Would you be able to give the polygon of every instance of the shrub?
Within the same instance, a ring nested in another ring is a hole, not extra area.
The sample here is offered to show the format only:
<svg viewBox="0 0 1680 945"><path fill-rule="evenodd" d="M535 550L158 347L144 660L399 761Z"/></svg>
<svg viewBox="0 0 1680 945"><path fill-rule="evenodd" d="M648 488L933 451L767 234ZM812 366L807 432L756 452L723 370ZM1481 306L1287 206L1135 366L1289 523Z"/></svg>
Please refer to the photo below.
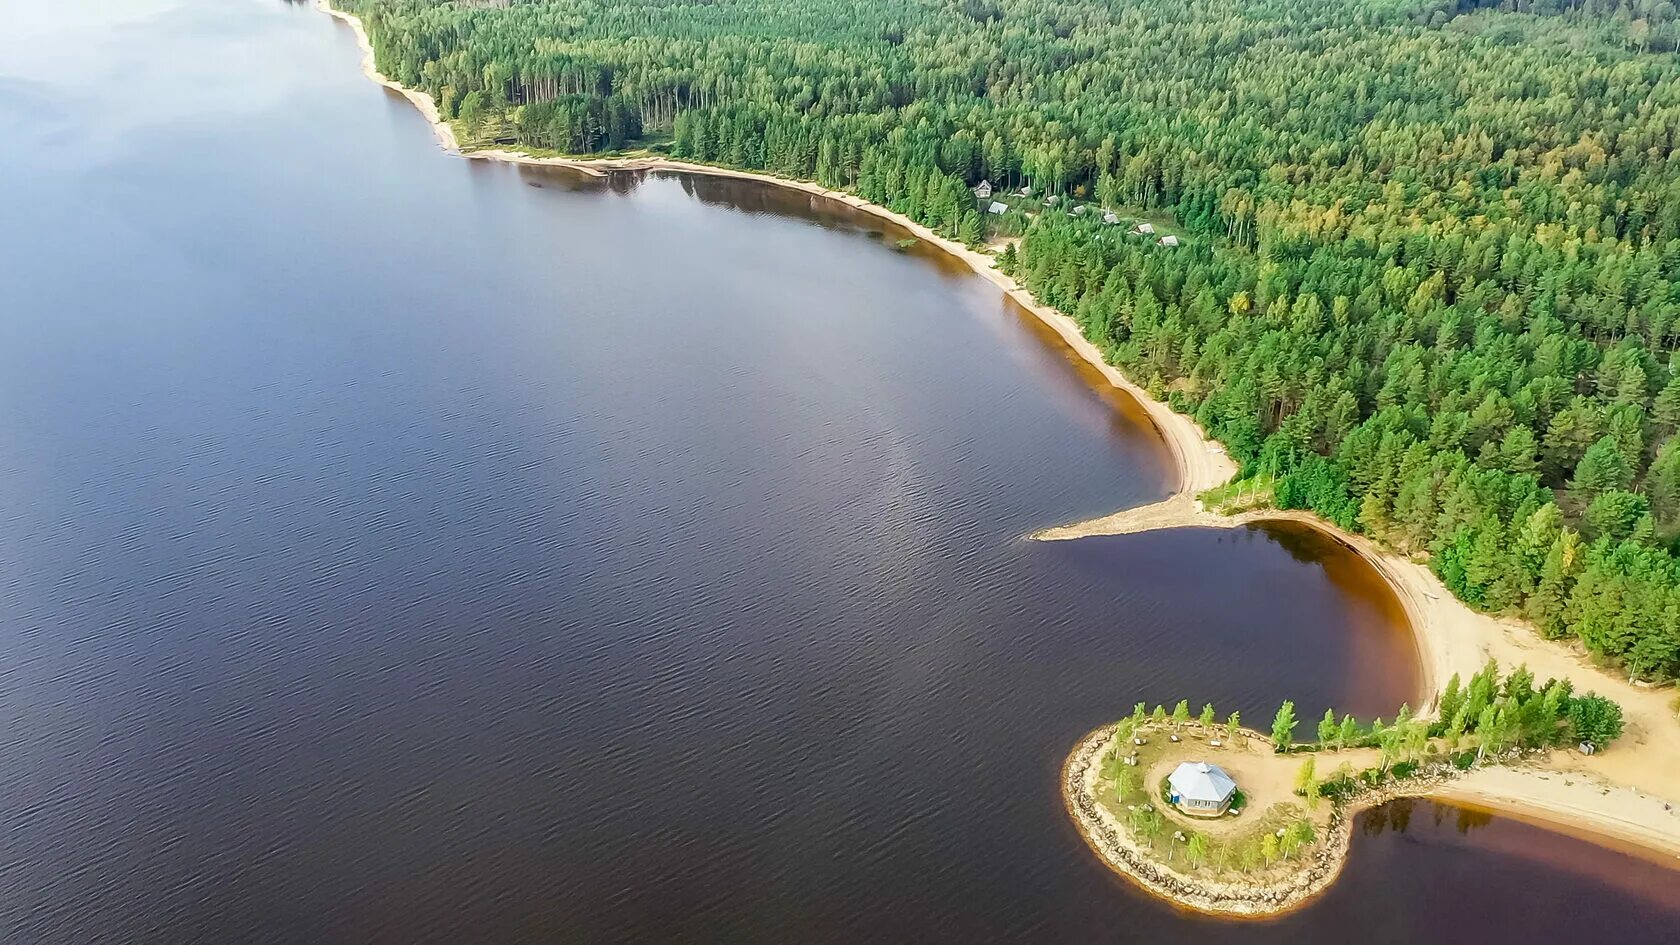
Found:
<svg viewBox="0 0 1680 945"><path fill-rule="evenodd" d="M1613 701L1593 693L1571 699L1567 712L1570 729L1576 739L1600 747L1606 746L1621 735L1623 728L1622 712L1620 706Z"/></svg>
<svg viewBox="0 0 1680 945"><path fill-rule="evenodd" d="M1345 776L1340 776L1321 783L1318 788L1318 793L1323 797L1328 798L1335 802L1341 802L1350 798L1357 791L1357 783L1352 779Z"/></svg>

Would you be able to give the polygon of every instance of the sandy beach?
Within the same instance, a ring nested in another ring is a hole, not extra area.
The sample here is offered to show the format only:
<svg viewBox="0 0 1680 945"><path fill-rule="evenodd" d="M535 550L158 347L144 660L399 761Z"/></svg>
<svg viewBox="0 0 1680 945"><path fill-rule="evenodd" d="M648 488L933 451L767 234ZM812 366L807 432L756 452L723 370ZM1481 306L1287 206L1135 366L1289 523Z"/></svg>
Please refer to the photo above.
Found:
<svg viewBox="0 0 1680 945"><path fill-rule="evenodd" d="M363 72L371 79L401 94L416 106L431 125L444 149L468 158L528 165L568 167L599 177L614 171L669 171L758 181L831 199L893 223L964 262L1053 329L1112 384L1136 398L1160 433L1177 469L1178 491L1192 495L1228 481L1237 470L1220 445L1208 438L1192 418L1177 413L1111 366L1070 317L1039 303L1013 279L995 267L993 257L946 238L903 215L871 203L849 193L827 189L815 183L714 166L653 157L596 160L553 157L537 157L502 148L462 150L449 123L442 121L431 95L405 87L377 71L370 40L358 18L333 8L328 0L317 0L317 7L350 26L363 52Z"/></svg>
<svg viewBox="0 0 1680 945"><path fill-rule="evenodd" d="M1426 567L1305 513L1265 511L1225 517L1202 509L1194 496L1229 481L1238 468L1192 418L1177 413L1111 366L1070 317L1039 303L1014 280L994 267L993 257L947 239L903 215L845 193L805 181L652 157L594 160L539 158L506 149L463 150L429 95L394 82L376 70L371 43L359 19L319 0L316 5L353 29L362 53L366 76L407 98L427 119L445 150L472 159L573 168L600 177L611 171L657 170L754 180L835 200L894 224L963 261L1047 325L1111 383L1136 399L1159 431L1177 469L1177 494L1162 502L1036 533L1034 539L1055 540L1190 526L1230 528L1267 520L1296 520L1323 531L1358 553L1385 577L1407 612L1418 648L1424 689L1417 704L1432 709L1441 685L1456 672L1467 678L1491 658L1508 668L1527 663L1537 677L1568 677L1579 691L1596 691L1622 704L1627 724L1623 740L1599 755L1560 754L1544 769L1498 769L1458 781L1440 795L1647 849L1680 866L1680 724L1670 706L1674 690L1641 688L1589 664L1578 652L1541 638L1527 626L1477 613L1460 603ZM1567 786L1559 774L1568 771L1579 777Z"/></svg>
<svg viewBox="0 0 1680 945"><path fill-rule="evenodd" d="M1442 685L1455 673L1467 679L1491 658L1507 669L1526 664L1538 678L1570 678L1578 692L1595 691L1619 702L1627 725L1622 740L1593 757L1561 751L1540 766L1485 771L1455 783L1439 797L1462 800L1581 834L1599 834L1623 844L1633 843L1667 855L1662 858L1680 865L1680 727L1670 706L1674 690L1641 687L1591 664L1576 650L1545 639L1523 623L1475 612L1455 598L1426 565L1395 554L1363 536L1349 534L1306 512L1263 510L1228 516L1204 510L1190 493L1179 493L1168 500L1084 522L1045 529L1032 537L1041 540L1065 540L1094 535L1130 534L1176 527L1232 528L1269 521L1297 522L1318 529L1353 550L1381 573L1405 609L1418 648L1423 689L1418 704L1420 711L1433 711ZM1566 786L1564 773L1575 776Z"/></svg>

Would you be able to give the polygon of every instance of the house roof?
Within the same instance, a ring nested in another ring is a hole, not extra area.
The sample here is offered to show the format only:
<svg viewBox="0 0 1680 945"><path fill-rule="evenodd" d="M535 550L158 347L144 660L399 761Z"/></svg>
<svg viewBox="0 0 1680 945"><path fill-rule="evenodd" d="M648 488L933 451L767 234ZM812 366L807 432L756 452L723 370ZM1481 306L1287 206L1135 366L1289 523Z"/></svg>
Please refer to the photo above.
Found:
<svg viewBox="0 0 1680 945"><path fill-rule="evenodd" d="M1233 795L1237 787L1235 781L1217 765L1200 762L1183 762L1169 775L1168 782L1173 791L1185 800L1215 803L1224 803Z"/></svg>
<svg viewBox="0 0 1680 945"><path fill-rule="evenodd" d="M988 208L988 212L992 214L1004 214L1008 209L1007 205L997 201L993 201Z"/></svg>

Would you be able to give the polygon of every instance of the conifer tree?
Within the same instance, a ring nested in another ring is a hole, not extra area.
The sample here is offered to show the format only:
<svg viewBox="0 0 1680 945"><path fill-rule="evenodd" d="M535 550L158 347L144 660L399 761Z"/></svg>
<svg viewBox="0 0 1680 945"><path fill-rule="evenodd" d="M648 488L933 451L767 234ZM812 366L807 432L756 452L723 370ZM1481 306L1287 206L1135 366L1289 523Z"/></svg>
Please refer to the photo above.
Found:
<svg viewBox="0 0 1680 945"><path fill-rule="evenodd" d="M1293 742L1293 732L1297 724L1294 712L1294 705L1292 701L1287 700L1282 703L1273 721L1271 738L1275 751L1285 751Z"/></svg>

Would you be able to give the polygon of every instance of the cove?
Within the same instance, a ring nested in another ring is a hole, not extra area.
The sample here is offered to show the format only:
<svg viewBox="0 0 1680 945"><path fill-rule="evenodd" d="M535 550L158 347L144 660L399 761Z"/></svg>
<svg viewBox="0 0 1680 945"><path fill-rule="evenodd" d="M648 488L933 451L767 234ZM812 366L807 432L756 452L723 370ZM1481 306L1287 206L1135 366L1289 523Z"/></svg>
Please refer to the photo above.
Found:
<svg viewBox="0 0 1680 945"><path fill-rule="evenodd" d="M1385 715L1415 687L1408 646L1342 559L1274 532L1184 530L1049 546L1022 540L1030 530L1163 497L1168 463L1150 431L989 287L923 252L897 253L879 223L817 200L745 183L648 175L608 179L466 163L439 153L408 105L365 83L349 36L313 9L261 1L131 4L107 41L42 9L7 44L0 102L17 142L0 153L5 193L4 453L0 455L0 707L8 721L0 766L10 855L0 925L16 941L1078 941L1196 935L1216 942L1414 940L1669 939L1680 919L1650 891L1661 871L1635 860L1582 872L1576 842L1501 819L1460 836L1454 827L1358 837L1346 877L1318 905L1271 925L1229 925L1188 918L1133 892L1091 859L1062 814L1053 772L1073 739L1140 699L1202 699L1262 720L1280 698Z"/></svg>

